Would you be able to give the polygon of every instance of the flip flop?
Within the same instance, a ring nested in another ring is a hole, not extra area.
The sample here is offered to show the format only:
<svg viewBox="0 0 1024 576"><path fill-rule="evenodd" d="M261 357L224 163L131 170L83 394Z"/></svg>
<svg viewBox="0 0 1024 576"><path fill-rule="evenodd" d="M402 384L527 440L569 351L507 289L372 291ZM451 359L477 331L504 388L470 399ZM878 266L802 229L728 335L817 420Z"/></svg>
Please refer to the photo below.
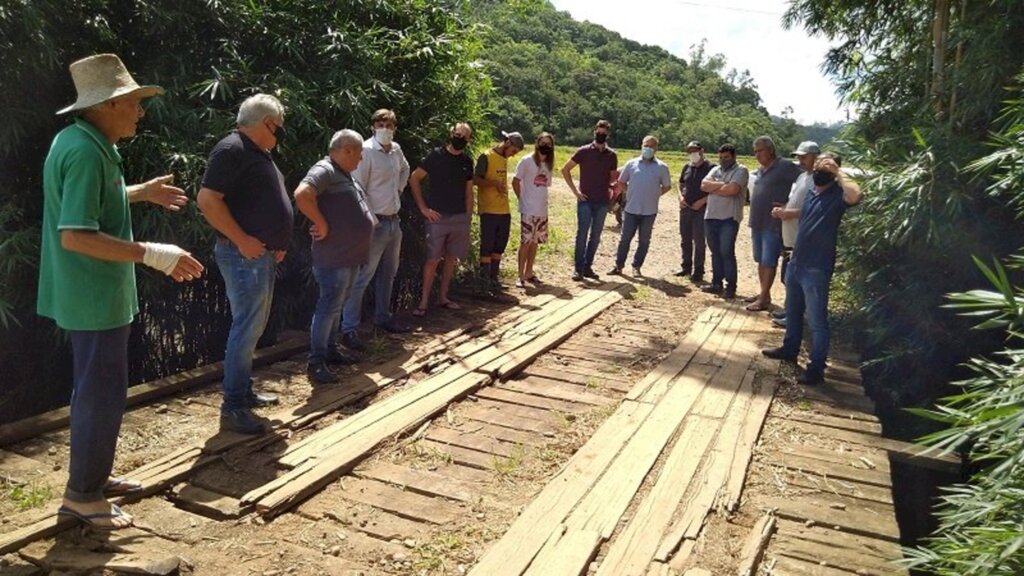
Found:
<svg viewBox="0 0 1024 576"><path fill-rule="evenodd" d="M769 305L761 304L757 302L754 302L745 307L745 310L755 312L760 311L764 311L769 310Z"/></svg>
<svg viewBox="0 0 1024 576"><path fill-rule="evenodd" d="M69 516L74 518L91 528L104 531L110 531L122 529L130 527L135 524L132 522L124 526L117 526L113 524L98 524L94 520L105 519L125 518L126 514L116 505L111 504L112 513L104 513L84 514L74 510L64 505L60 506L57 512L58 516Z"/></svg>
<svg viewBox="0 0 1024 576"><path fill-rule="evenodd" d="M755 295L753 296L746 297L742 300L747 303L753 303L753 302L757 301L758 297L759 296Z"/></svg>
<svg viewBox="0 0 1024 576"><path fill-rule="evenodd" d="M527 282L533 283L538 285L543 284L539 277L537 275L533 275L526 279Z"/></svg>
<svg viewBox="0 0 1024 576"><path fill-rule="evenodd" d="M418 307L411 312L412 316L417 317L423 317L427 314L427 309L425 308L420 308Z"/></svg>
<svg viewBox="0 0 1024 576"><path fill-rule="evenodd" d="M444 308L450 310L461 310L462 306L453 301L447 301L438 303L439 307Z"/></svg>
<svg viewBox="0 0 1024 576"><path fill-rule="evenodd" d="M110 478L107 482L103 490L104 497L116 497L134 494L142 492L144 488L142 484L138 482L121 478Z"/></svg>

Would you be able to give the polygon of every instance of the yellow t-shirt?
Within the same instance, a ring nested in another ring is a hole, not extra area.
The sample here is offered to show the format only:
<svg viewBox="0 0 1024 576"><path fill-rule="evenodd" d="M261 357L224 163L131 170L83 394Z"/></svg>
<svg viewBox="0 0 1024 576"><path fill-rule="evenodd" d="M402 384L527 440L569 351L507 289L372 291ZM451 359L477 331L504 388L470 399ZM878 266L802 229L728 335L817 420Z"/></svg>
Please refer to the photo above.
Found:
<svg viewBox="0 0 1024 576"><path fill-rule="evenodd" d="M478 194L478 212L482 214L510 214L507 187L505 192L500 191L496 186L477 186ZM507 159L492 148L478 158L475 174L489 180L503 181L507 183Z"/></svg>

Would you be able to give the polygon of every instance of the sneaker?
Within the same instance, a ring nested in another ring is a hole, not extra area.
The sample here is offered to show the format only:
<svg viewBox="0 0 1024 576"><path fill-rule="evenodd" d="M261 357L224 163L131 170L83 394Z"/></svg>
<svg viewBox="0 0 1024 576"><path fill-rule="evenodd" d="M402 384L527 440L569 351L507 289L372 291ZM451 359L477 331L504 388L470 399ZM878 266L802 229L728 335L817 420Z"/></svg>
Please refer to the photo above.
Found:
<svg viewBox="0 0 1024 576"><path fill-rule="evenodd" d="M635 277L641 277L643 276L641 270L641 268L639 267L634 266L632 269L632 275Z"/></svg>
<svg viewBox="0 0 1024 576"><path fill-rule="evenodd" d="M607 273L610 275L621 275L622 273L622 268L617 266L615 266Z"/></svg>
<svg viewBox="0 0 1024 576"><path fill-rule="evenodd" d="M690 270L684 268L674 274L674 276L679 277L685 277L690 275Z"/></svg>
<svg viewBox="0 0 1024 576"><path fill-rule="evenodd" d="M599 280L600 278L594 271L592 268L586 268L583 272L583 276L588 279Z"/></svg>
<svg viewBox="0 0 1024 576"><path fill-rule="evenodd" d="M411 327L405 324L399 323L392 319L390 319L384 322L374 324L375 328L393 334L409 333L411 331Z"/></svg>
<svg viewBox="0 0 1024 576"><path fill-rule="evenodd" d="M722 294L724 290L722 286L720 285L711 284L702 288L702 292L710 294Z"/></svg>
<svg viewBox="0 0 1024 576"><path fill-rule="evenodd" d="M732 300L736 298L736 292L735 288L726 288L722 294L722 298L728 300Z"/></svg>
<svg viewBox="0 0 1024 576"><path fill-rule="evenodd" d="M246 399L246 405L250 408L260 408L280 403L278 395L266 393L260 393L250 392Z"/></svg>
<svg viewBox="0 0 1024 576"><path fill-rule="evenodd" d="M350 331L344 333L342 336L342 344L348 349L362 352L367 350L366 346L359 337L357 331Z"/></svg>
<svg viewBox="0 0 1024 576"><path fill-rule="evenodd" d="M238 433L254 435L266 432L268 428L265 422L254 414L251 409L247 408L232 410L226 412L222 412L220 418L220 429L223 431L230 431Z"/></svg>
<svg viewBox="0 0 1024 576"><path fill-rule="evenodd" d="M782 328L786 328L787 324L786 316L781 318L772 318L772 324L777 327Z"/></svg>
<svg viewBox="0 0 1024 576"><path fill-rule="evenodd" d="M325 359L327 363L332 364L351 365L355 364L360 360L357 356L334 347L330 347L327 351Z"/></svg>
<svg viewBox="0 0 1024 576"><path fill-rule="evenodd" d="M762 354L767 358L789 362L795 362L797 358L797 354L790 353L782 347L777 347L775 348L770 348L762 349Z"/></svg>
<svg viewBox="0 0 1024 576"><path fill-rule="evenodd" d="M702 284L704 281L703 274L693 274L690 279L693 284Z"/></svg>
<svg viewBox="0 0 1024 576"><path fill-rule="evenodd" d="M572 280L575 281L580 281L584 280L584 275L579 271L577 270L573 272L572 276Z"/></svg>
<svg viewBox="0 0 1024 576"><path fill-rule="evenodd" d="M320 362L318 363L309 363L306 370L308 378L316 385L337 383L339 380L338 376L328 368L326 363Z"/></svg>
<svg viewBox="0 0 1024 576"><path fill-rule="evenodd" d="M797 383L807 386L817 386L824 383L824 377L822 371L806 369L797 378Z"/></svg>

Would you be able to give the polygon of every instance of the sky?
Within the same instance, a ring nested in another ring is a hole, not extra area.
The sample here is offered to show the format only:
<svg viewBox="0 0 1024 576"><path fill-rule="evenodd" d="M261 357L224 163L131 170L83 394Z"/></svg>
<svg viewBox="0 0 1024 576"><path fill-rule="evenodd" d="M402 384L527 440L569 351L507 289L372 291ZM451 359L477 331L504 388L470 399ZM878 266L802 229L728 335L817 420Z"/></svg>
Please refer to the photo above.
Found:
<svg viewBox="0 0 1024 576"><path fill-rule="evenodd" d="M834 87L821 71L821 64L829 47L827 39L811 36L801 27L785 31L780 19L788 6L788 0L626 0L550 0L558 10L569 12L574 19L589 21L614 31L629 39L645 44L660 46L674 55L688 59L691 48L705 38L707 55L722 54L726 60L726 69L749 70L765 106L771 114L780 115L788 105L793 109L792 117L802 124L846 120L846 111L841 109Z"/></svg>

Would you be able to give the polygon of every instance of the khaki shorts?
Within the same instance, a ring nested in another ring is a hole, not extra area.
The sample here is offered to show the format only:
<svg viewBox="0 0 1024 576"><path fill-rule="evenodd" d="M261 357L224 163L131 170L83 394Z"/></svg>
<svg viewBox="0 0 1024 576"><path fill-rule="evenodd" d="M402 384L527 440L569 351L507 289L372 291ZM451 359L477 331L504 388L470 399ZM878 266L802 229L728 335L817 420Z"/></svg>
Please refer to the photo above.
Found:
<svg viewBox="0 0 1024 576"><path fill-rule="evenodd" d="M521 222L521 244L543 244L547 242L548 238L548 218L544 217L528 215L523 215Z"/></svg>
<svg viewBox="0 0 1024 576"><path fill-rule="evenodd" d="M463 258L467 257L470 240L470 214L442 214L440 220L436 222L426 222L427 259L436 260L446 257Z"/></svg>

